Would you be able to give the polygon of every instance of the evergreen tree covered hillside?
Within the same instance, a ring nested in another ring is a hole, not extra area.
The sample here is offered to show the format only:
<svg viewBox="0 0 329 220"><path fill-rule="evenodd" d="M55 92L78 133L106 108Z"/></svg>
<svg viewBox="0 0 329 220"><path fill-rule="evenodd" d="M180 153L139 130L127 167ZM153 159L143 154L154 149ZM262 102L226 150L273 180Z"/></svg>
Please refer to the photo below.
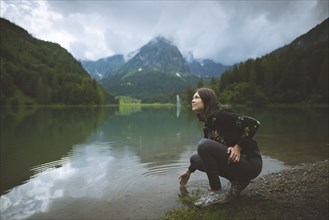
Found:
<svg viewBox="0 0 329 220"><path fill-rule="evenodd" d="M328 104L328 77L329 73L328 68L328 34L329 28L328 26L329 20L327 19L307 33L301 36L289 44L269 54L257 59L250 59L240 64L235 66L223 74L220 79L220 95L224 102L237 104L244 103L250 104L283 103L309 103Z"/></svg>
<svg viewBox="0 0 329 220"><path fill-rule="evenodd" d="M88 73L84 70L79 62L69 53L59 45L54 43L39 40L31 36L28 32L5 19L0 18L0 46L1 58L0 69L1 75L0 79L1 87L0 105L58 104L77 105L82 104L86 105L93 104L114 103L115 98L105 93L95 80L91 79Z"/></svg>

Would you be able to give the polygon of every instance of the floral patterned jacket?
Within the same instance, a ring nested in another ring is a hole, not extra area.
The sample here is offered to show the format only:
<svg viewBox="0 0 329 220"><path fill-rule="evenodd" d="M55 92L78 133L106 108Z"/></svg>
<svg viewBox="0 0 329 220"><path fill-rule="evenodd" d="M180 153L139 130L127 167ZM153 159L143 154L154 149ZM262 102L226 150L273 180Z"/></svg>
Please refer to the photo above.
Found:
<svg viewBox="0 0 329 220"><path fill-rule="evenodd" d="M204 137L214 140L229 147L238 144L241 148L241 154L247 155L251 155L260 154L259 149L256 142L253 138L259 127L260 123L256 119L246 116L240 116L231 110L227 109L221 109L206 120L203 129L204 133Z"/></svg>

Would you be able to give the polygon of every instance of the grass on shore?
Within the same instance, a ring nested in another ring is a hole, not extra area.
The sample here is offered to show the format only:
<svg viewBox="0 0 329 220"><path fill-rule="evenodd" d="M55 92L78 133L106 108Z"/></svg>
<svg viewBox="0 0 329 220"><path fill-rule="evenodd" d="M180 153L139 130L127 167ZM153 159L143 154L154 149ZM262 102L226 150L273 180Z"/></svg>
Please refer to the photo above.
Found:
<svg viewBox="0 0 329 220"><path fill-rule="evenodd" d="M174 209L167 212L162 220L220 220L248 220L246 219L261 220L267 219L274 220L281 220L280 213L281 205L273 201L266 201L256 202L256 204L252 204L256 201L249 201L250 198L247 198L247 196L243 196L241 200L235 200L223 205L214 205L209 207L203 208L199 208L194 206L193 202L197 197L189 197L179 198L180 202L186 205L181 208Z"/></svg>
<svg viewBox="0 0 329 220"><path fill-rule="evenodd" d="M227 204L219 206L216 205L204 208L200 208L196 207L193 203L197 197L198 193L194 193L194 196L188 197L182 197L177 200L186 205L184 207L168 211L164 216L163 220L204 220L233 219L237 220L242 219L248 219L252 218L255 219L254 213L249 213L242 212L237 208L233 208Z"/></svg>

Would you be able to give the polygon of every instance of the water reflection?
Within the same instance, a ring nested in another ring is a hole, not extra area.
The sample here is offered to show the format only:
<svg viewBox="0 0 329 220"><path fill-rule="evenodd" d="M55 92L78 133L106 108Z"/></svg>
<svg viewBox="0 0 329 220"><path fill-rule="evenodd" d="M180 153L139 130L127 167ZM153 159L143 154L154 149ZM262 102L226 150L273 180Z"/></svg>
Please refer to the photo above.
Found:
<svg viewBox="0 0 329 220"><path fill-rule="evenodd" d="M41 164L46 163L60 159L64 155L71 149L73 145L81 143L105 120L105 115L111 113L99 108L70 108L58 109L54 108L28 109L18 109L14 111L2 107L1 112L1 193L26 180L32 175L30 168Z"/></svg>
<svg viewBox="0 0 329 220"><path fill-rule="evenodd" d="M184 118L176 119L175 109L156 109L152 108L130 114L117 113L113 115L108 115L105 122L95 130L91 130L89 135L84 136L80 144L73 144L68 151L61 159L37 165L29 166L34 173L30 180L25 183L14 188L1 197L1 214L4 219L23 219L35 214L31 219L38 218L38 213L49 212L54 209L54 204L59 204L62 200L66 205L68 200L78 201L82 200L97 201L106 204L112 201L122 200L123 206L129 203L130 199L122 199L131 194L133 198L141 192L148 193L150 187L146 187L148 182L156 186L159 178L154 179L155 176L163 176L167 178L171 175L177 178L177 172L186 168L186 163L179 162L179 155L183 150L186 143L190 143L198 126L191 126L190 129L184 130ZM130 207L137 207L132 203ZM69 129L64 134L71 132ZM163 190L168 189L168 184ZM64 124L68 121L60 121Z"/></svg>
<svg viewBox="0 0 329 220"><path fill-rule="evenodd" d="M264 155L268 155L279 160L283 161L287 164L294 165L305 162L309 162L326 159L328 158L328 108L307 108L303 109L299 108L272 108L270 109L257 109L250 113L251 114L256 116L261 122L261 126L257 135L258 142Z"/></svg>
<svg viewBox="0 0 329 220"><path fill-rule="evenodd" d="M95 146L91 145L77 146L70 152L70 157L66 157L59 161L62 167L56 168L48 167L43 165L34 169L37 172L30 181L12 190L7 194L1 197L1 211L5 219L23 219L28 217L32 214L46 211L49 207L50 202L59 198L100 198L110 185L113 193L120 194L120 190L116 189L113 184L113 180L117 180L118 177L112 176L117 173L112 171L114 167L123 165L111 155L109 143L104 146ZM129 158L125 165L128 165L134 161ZM88 148L93 148L92 152ZM121 181L122 185L126 181ZM124 186L119 189L124 189ZM112 180L111 184L108 183Z"/></svg>
<svg viewBox="0 0 329 220"><path fill-rule="evenodd" d="M197 123L189 124L185 123L187 119L185 115L176 119L175 108L160 109L152 108L145 108L143 110L130 115L116 115L115 117L111 117L104 125L104 134L101 140L104 141L114 141L113 147L121 148L123 144L128 147L133 152L140 157L141 163L147 163L157 161L177 160L180 156L180 153L184 150L183 146L194 144L198 137L199 129Z"/></svg>
<svg viewBox="0 0 329 220"><path fill-rule="evenodd" d="M100 219L117 218L154 219L170 208L177 206L176 202L178 190L178 176L188 165L190 155L196 153L195 144L202 136L202 125L190 111L183 108L177 118L177 108L138 108L114 109L110 108L94 109L42 109L13 114L12 112L2 115L1 122L1 172L1 186L11 190L1 195L1 219L69 219ZM262 125L256 136L264 156L264 166L262 174L282 169L288 164L328 158L327 146L328 142L327 109L325 110L236 109L243 114L251 115L260 120ZM191 176L191 186L199 181L207 181L204 173L198 172ZM309 151L316 145L318 150Z"/></svg>

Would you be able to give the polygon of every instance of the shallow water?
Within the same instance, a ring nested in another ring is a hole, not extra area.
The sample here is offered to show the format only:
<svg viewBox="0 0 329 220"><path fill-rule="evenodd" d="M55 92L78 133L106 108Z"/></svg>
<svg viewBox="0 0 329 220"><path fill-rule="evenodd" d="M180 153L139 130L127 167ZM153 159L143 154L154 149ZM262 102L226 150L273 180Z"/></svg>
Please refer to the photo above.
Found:
<svg viewBox="0 0 329 220"><path fill-rule="evenodd" d="M196 152L195 144L202 136L202 126L190 111L173 108L143 108L124 109L102 108L72 108L70 109L51 109L4 111L1 117L1 219L150 219L159 218L168 210L181 205L177 200L179 194L178 177L188 167L189 157ZM327 147L328 143L328 120L327 109L299 110L301 109L260 110L236 109L243 114L252 115L263 123L256 137L261 147L264 163L263 174L280 170L297 163L324 159L328 157ZM197 172L191 176L189 186L207 188L206 174ZM228 182L223 178L222 183L225 188Z"/></svg>

